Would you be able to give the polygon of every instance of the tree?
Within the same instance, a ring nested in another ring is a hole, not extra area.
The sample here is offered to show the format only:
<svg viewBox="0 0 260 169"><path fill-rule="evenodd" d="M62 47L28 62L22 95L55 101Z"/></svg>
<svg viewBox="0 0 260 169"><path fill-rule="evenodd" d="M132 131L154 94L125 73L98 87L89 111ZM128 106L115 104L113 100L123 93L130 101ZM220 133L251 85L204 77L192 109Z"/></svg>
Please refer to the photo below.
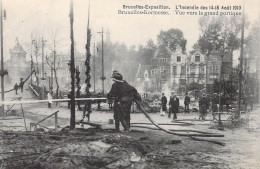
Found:
<svg viewBox="0 0 260 169"><path fill-rule="evenodd" d="M56 45L55 40L53 40L54 44L53 53L51 54L52 58L52 62L50 59L50 55L48 58L46 54L46 61L49 66L50 66L51 70L52 71L54 72L54 76L56 85L56 92L55 97L58 98L59 98L59 86L57 74L57 70L59 69L60 64L60 60L58 60L56 53Z"/></svg>
<svg viewBox="0 0 260 169"><path fill-rule="evenodd" d="M237 17L226 17L220 16L222 17L201 17L199 21L200 26L201 34L197 43L193 47L194 51L198 46L202 53L206 54L208 57L213 49L219 50L224 47L225 50L231 52L232 54L234 50L238 49L240 44L239 33L241 29L241 19Z"/></svg>
<svg viewBox="0 0 260 169"><path fill-rule="evenodd" d="M153 41L154 40L150 39L147 42L147 43L145 47L141 46L139 46L138 54L141 59L141 63L144 65L149 65L151 64L151 60L153 57L156 50L156 46Z"/></svg>
<svg viewBox="0 0 260 169"><path fill-rule="evenodd" d="M159 35L157 37L158 43L159 45L163 45L168 46L173 52L174 50L175 52L177 45L181 45L179 46L183 48L182 49L183 52L186 51L186 45L187 41L188 40L184 39L184 35L182 31L178 29L174 29L172 28L167 31L161 31Z"/></svg>

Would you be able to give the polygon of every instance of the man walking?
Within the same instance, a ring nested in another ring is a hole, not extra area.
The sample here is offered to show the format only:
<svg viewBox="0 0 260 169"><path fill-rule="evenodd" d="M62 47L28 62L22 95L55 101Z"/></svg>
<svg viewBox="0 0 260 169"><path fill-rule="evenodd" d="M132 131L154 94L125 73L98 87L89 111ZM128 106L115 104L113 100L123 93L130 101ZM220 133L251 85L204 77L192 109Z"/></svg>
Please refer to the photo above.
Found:
<svg viewBox="0 0 260 169"><path fill-rule="evenodd" d="M162 93L161 104L161 114L159 115L164 116L165 116L165 112L167 111L167 99L165 95L163 94L165 93Z"/></svg>
<svg viewBox="0 0 260 169"><path fill-rule="evenodd" d="M23 78L20 78L20 82L19 87L21 90L22 93L23 91L23 87L24 85Z"/></svg>
<svg viewBox="0 0 260 169"><path fill-rule="evenodd" d="M171 96L169 103L170 109L168 118L169 116L169 118L171 117L171 113L175 114L174 115L173 120L177 119L177 115L179 107L179 98L177 98L177 95L173 92L172 91Z"/></svg>
<svg viewBox="0 0 260 169"><path fill-rule="evenodd" d="M203 94L199 101L200 114L199 119L205 120L205 116L207 115L207 110L209 107L209 102L207 98L206 99L206 94Z"/></svg>
<svg viewBox="0 0 260 169"><path fill-rule="evenodd" d="M189 113L189 110L190 98L188 95L188 94L187 92L184 100L185 110L184 111Z"/></svg>
<svg viewBox="0 0 260 169"><path fill-rule="evenodd" d="M15 83L14 89L16 93L16 95L18 95L17 90L18 92L19 87L17 83Z"/></svg>

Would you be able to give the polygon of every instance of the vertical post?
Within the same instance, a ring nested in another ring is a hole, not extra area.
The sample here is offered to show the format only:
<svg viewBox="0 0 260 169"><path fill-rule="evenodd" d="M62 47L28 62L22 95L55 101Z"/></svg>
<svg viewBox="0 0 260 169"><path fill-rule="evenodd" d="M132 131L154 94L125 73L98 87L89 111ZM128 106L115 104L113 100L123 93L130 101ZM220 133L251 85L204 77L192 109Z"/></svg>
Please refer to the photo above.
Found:
<svg viewBox="0 0 260 169"><path fill-rule="evenodd" d="M45 42L42 37L42 80L44 77L44 44Z"/></svg>
<svg viewBox="0 0 260 169"><path fill-rule="evenodd" d="M31 35L31 73L33 70L33 58L32 49L34 40L32 38L32 33ZM30 82L32 85L32 74L30 78Z"/></svg>
<svg viewBox="0 0 260 169"><path fill-rule="evenodd" d="M41 77L42 81L42 100L46 99L45 98L44 96L46 95L43 93L45 93L44 88L44 79L45 81L44 72L44 46L45 42L43 38L42 39L42 79Z"/></svg>
<svg viewBox="0 0 260 169"><path fill-rule="evenodd" d="M2 5L2 0L0 0L0 17L1 33L1 101L4 102L4 66L3 61L4 63L3 54L3 20ZM1 107L1 113L4 114L4 104L2 104Z"/></svg>
<svg viewBox="0 0 260 169"><path fill-rule="evenodd" d="M22 102L21 104L21 108L24 121L25 127L26 132L27 130L26 123L23 109ZM20 101L21 101L21 100L20 99Z"/></svg>
<svg viewBox="0 0 260 169"><path fill-rule="evenodd" d="M71 110L70 125L70 129L75 129L75 86L74 88L75 82L75 71L74 54L74 44L73 27L73 16L74 18L73 13L73 0L70 0L70 30L71 46L71 66L70 64L71 72Z"/></svg>
<svg viewBox="0 0 260 169"><path fill-rule="evenodd" d="M103 36L104 32L103 31L103 26L102 28L102 32L97 32L100 34L102 38L102 74L101 78L102 82L102 93L104 97L104 80L106 79L104 75L104 50L103 45L104 47Z"/></svg>
<svg viewBox="0 0 260 169"><path fill-rule="evenodd" d="M240 52L240 56L239 73L239 85L238 83L239 87L238 100L238 111L235 117L238 118L240 118L241 104L242 88L242 80L243 64L243 53L244 37L244 31L245 15L245 9L244 0L243 0L242 11L243 9L242 14L242 20L241 37L241 41Z"/></svg>
<svg viewBox="0 0 260 169"><path fill-rule="evenodd" d="M58 124L58 112L56 112L55 115L55 129L57 132Z"/></svg>
<svg viewBox="0 0 260 169"><path fill-rule="evenodd" d="M93 67L94 70L93 71L94 86L94 94L95 92L95 84L96 86L95 81L95 52L96 50L95 45L95 41L94 43L94 51L93 64L94 64Z"/></svg>
<svg viewBox="0 0 260 169"><path fill-rule="evenodd" d="M104 34L103 30L103 26L102 29L102 93L104 97L104 79L105 81L104 72L104 50L103 45L104 47L103 40L103 32Z"/></svg>

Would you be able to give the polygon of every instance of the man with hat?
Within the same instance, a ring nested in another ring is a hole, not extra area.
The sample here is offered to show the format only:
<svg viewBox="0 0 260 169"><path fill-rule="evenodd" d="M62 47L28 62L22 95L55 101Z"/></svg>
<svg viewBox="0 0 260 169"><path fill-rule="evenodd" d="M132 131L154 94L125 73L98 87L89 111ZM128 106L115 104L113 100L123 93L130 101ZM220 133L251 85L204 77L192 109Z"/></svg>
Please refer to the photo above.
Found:
<svg viewBox="0 0 260 169"><path fill-rule="evenodd" d="M185 110L184 111L189 113L189 110L190 98L188 95L188 94L187 92L184 100Z"/></svg>
<svg viewBox="0 0 260 169"><path fill-rule="evenodd" d="M165 112L167 111L167 99L164 93L162 93L161 104L161 114L160 112L161 116L165 116Z"/></svg>
<svg viewBox="0 0 260 169"><path fill-rule="evenodd" d="M207 109L209 108L209 102L207 98L205 93L203 93L203 94L199 101L200 115L199 119L205 120L205 117L207 113Z"/></svg>
<svg viewBox="0 0 260 169"><path fill-rule="evenodd" d="M130 111L133 98L135 92L137 92L136 89L123 80L123 76L119 73L117 72L113 72L112 78L114 82L111 89L109 93L110 97L114 98L114 113L115 127L117 131L120 131L120 121L125 131L130 131Z"/></svg>
<svg viewBox="0 0 260 169"><path fill-rule="evenodd" d="M177 98L177 95L173 92L171 92L171 95L169 103L170 108L169 113L169 117L168 115L169 119L171 117L171 113L175 114L174 115L173 120L177 119L177 115L179 107L179 98Z"/></svg>

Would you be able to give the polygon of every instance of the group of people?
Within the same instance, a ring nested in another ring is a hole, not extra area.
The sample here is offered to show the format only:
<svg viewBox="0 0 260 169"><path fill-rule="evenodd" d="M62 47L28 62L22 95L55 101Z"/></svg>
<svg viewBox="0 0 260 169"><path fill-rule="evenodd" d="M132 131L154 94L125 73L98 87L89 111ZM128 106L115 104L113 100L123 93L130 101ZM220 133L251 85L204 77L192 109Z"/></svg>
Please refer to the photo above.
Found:
<svg viewBox="0 0 260 169"><path fill-rule="evenodd" d="M177 113L179 112L179 108L180 102L179 104L179 99L175 93L173 92L171 92L171 94L170 99L168 104L169 106L168 117L171 118L171 114L173 114L173 120L176 120L177 118ZM200 119L204 120L207 113L207 111L209 108L209 101L205 94L204 93L200 99L199 98L199 103L200 115L199 119ZM167 98L164 93L162 93L161 102L161 110L160 112L161 116L164 116L167 111ZM189 111L190 98L186 92L186 95L184 99L184 103L185 107L184 108L184 112L189 112L190 110Z"/></svg>
<svg viewBox="0 0 260 169"><path fill-rule="evenodd" d="M19 85L16 83L15 82L14 89L17 96L18 94L18 90L20 87L22 93L23 91L24 82L22 81L22 77Z"/></svg>
<svg viewBox="0 0 260 169"><path fill-rule="evenodd" d="M171 92L171 94L169 102L169 106L168 117L171 118L171 114L173 114L173 120L177 119L177 113L179 112L179 108L180 102L179 104L179 99L175 93L173 92ZM162 93L161 104L161 116L165 116L165 114L167 110L167 98L164 93ZM186 96L184 102L185 108L185 112L189 112L190 97L186 94Z"/></svg>
<svg viewBox="0 0 260 169"><path fill-rule="evenodd" d="M130 112L132 103L135 99L140 101L142 99L141 98L137 91L134 87L130 85L124 80L123 81L123 76L117 71L113 71L112 78L114 82L109 93L108 94L108 100L113 100L114 102L113 107L114 113L115 127L116 131L120 131L120 123L121 123L124 129L124 131L128 132L131 131L130 128Z"/></svg>

